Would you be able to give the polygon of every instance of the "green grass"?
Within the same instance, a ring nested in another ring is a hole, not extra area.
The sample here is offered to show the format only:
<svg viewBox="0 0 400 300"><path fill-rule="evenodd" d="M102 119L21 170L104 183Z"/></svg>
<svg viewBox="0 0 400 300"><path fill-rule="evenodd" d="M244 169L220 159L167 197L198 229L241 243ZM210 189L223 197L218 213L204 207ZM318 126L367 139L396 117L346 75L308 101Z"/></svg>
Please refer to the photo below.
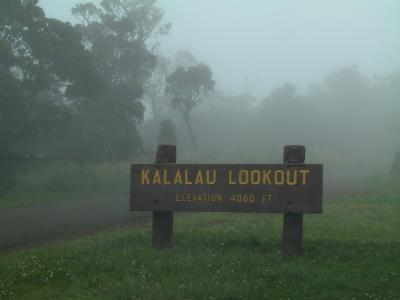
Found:
<svg viewBox="0 0 400 300"><path fill-rule="evenodd" d="M93 198L97 195L125 193L129 192L130 162L77 162L55 161L53 162L25 163L15 167L17 171L14 179L16 183L9 191L0 197L0 208L20 206L31 204L78 199L86 199Z"/></svg>
<svg viewBox="0 0 400 300"><path fill-rule="evenodd" d="M280 239L282 223L282 215L250 214L195 214L177 215L173 249L162 252L150 248L150 227L123 229L108 232L74 241L62 242L41 248L0 255L0 298L9 299L257 299L400 299L400 196L394 195L382 198L374 196L349 199L326 200L324 215L309 215L305 216L304 255L297 258L283 258L280 249Z"/></svg>

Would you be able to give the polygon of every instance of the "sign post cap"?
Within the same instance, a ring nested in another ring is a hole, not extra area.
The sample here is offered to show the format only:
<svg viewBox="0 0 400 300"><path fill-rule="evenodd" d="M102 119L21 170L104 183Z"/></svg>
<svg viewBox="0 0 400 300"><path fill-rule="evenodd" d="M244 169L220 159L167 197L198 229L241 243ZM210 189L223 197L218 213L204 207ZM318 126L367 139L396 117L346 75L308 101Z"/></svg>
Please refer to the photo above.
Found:
<svg viewBox="0 0 400 300"><path fill-rule="evenodd" d="M305 146L301 145L285 145L284 148L284 155L283 159L284 163L304 163L305 161L305 153L306 151Z"/></svg>
<svg viewBox="0 0 400 300"><path fill-rule="evenodd" d="M176 163L177 157L177 149L175 145L159 145L157 150L156 159L156 163Z"/></svg>

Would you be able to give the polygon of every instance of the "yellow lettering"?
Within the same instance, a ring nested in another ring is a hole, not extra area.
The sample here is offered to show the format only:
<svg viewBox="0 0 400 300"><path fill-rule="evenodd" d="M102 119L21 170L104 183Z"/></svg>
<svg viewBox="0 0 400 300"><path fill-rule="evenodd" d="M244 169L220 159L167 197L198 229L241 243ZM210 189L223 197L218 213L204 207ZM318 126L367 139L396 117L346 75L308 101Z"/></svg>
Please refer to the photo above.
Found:
<svg viewBox="0 0 400 300"><path fill-rule="evenodd" d="M161 184L161 178L160 173L158 169L156 169L153 177L153 184Z"/></svg>
<svg viewBox="0 0 400 300"><path fill-rule="evenodd" d="M149 175L150 170L148 169L142 169L141 176L141 182L142 186L144 184L150 184Z"/></svg>
<svg viewBox="0 0 400 300"><path fill-rule="evenodd" d="M223 195L221 194L211 194L203 193L205 194L185 193L186 194L177 193L175 196L176 202L182 203L189 202L198 202L202 203L213 202L211 203L219 202L223 202Z"/></svg>
<svg viewBox="0 0 400 300"><path fill-rule="evenodd" d="M311 170L300 170L300 172L302 175L302 183L304 187L307 183L307 175L309 175L310 171Z"/></svg>
<svg viewBox="0 0 400 300"><path fill-rule="evenodd" d="M260 184L261 182L261 172L258 170L252 170L250 174L251 182L251 184L256 185Z"/></svg>
<svg viewBox="0 0 400 300"><path fill-rule="evenodd" d="M247 170L240 170L239 173L239 184L248 184L249 180L249 174Z"/></svg>
<svg viewBox="0 0 400 300"><path fill-rule="evenodd" d="M173 183L176 184L181 184L183 183L181 175L179 168L176 172L175 177Z"/></svg>
<svg viewBox="0 0 400 300"><path fill-rule="evenodd" d="M285 176L283 175L285 175L283 170L277 170L276 172L275 170L274 177L274 181L275 185L283 185L284 183Z"/></svg>
<svg viewBox="0 0 400 300"><path fill-rule="evenodd" d="M172 183L169 181L168 180L168 173L166 169L164 169L163 172L163 183L166 185L168 185Z"/></svg>
<svg viewBox="0 0 400 300"><path fill-rule="evenodd" d="M271 170L265 171L267 170L263 170L263 183L264 185L267 184L271 185Z"/></svg>
<svg viewBox="0 0 400 300"><path fill-rule="evenodd" d="M263 200L262 198L263 203L271 203L272 199L272 195L270 194L263 194Z"/></svg>
<svg viewBox="0 0 400 300"><path fill-rule="evenodd" d="M198 170L195 181L195 184L202 184L203 186L204 182L201 170Z"/></svg>
<svg viewBox="0 0 400 300"><path fill-rule="evenodd" d="M206 178L207 184L212 185L216 184L217 177L216 174L216 170L214 170L216 169L212 170L212 172L209 170L206 171Z"/></svg>
<svg viewBox="0 0 400 300"><path fill-rule="evenodd" d="M229 185L235 185L238 184L234 181L233 180L232 175L233 171L231 170L229 170L228 173L228 181Z"/></svg>
<svg viewBox="0 0 400 300"><path fill-rule="evenodd" d="M185 180L184 180L186 185L192 185L193 183L194 182L190 181L189 176L189 171L186 169L184 172L184 176Z"/></svg>
<svg viewBox="0 0 400 300"><path fill-rule="evenodd" d="M297 170L293 169L295 170L287 170L286 173L287 177L286 179L287 183L289 186L293 186L297 184L297 179L298 173L297 175ZM293 173L293 174L292 178L290 177L291 173Z"/></svg>
<svg viewBox="0 0 400 300"><path fill-rule="evenodd" d="M185 199L186 195L187 194L181 194L181 202L186 202L186 197Z"/></svg>

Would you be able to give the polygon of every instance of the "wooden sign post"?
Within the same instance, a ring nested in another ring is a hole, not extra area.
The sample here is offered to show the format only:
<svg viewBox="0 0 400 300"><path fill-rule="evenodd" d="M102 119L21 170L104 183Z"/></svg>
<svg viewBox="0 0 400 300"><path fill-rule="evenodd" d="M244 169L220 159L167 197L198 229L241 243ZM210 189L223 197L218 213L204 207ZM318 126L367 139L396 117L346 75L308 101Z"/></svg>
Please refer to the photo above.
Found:
<svg viewBox="0 0 400 300"><path fill-rule="evenodd" d="M303 227L303 213L284 213L284 220L282 236L282 249L283 255L288 256L297 256L301 254L302 247ZM305 146L284 146L284 156L283 158L284 164L301 164L305 162ZM291 200L295 202L295 199Z"/></svg>
<svg viewBox="0 0 400 300"><path fill-rule="evenodd" d="M162 249L167 248L171 244L173 233L173 211L153 211L153 217L152 240L152 244L154 248ZM157 150L156 159L156 164L176 163L177 156L176 153L176 146L170 145L160 145ZM162 199L154 200L162 202Z"/></svg>
<svg viewBox="0 0 400 300"><path fill-rule="evenodd" d="M305 158L305 146L286 146L284 150L284 164L176 164L176 146L160 145L157 153L156 164L136 164L131 167L131 194L130 209L136 211L153 211L153 247L160 249L168 247L171 243L173 231L173 211L210 212L249 212L284 213L284 222L282 238L283 246L283 254L288 256L301 254L303 222L303 213L322 213L322 184L323 168L321 164L304 164Z"/></svg>

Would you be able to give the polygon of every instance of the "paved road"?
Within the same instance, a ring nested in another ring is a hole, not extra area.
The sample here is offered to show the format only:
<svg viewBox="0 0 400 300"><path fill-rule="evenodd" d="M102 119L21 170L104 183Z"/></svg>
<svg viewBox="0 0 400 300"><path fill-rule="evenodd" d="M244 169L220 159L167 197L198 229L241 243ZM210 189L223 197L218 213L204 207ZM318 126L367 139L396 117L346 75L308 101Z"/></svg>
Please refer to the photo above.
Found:
<svg viewBox="0 0 400 300"><path fill-rule="evenodd" d="M118 195L111 197L106 197L98 199L82 200L75 200L68 202L45 203L17 208L10 208L0 209L0 251L13 250L51 240L66 239L93 233L102 229L118 226L125 226L131 224L135 224L149 220L149 214L141 213L133 213L129 211L129 195Z"/></svg>

